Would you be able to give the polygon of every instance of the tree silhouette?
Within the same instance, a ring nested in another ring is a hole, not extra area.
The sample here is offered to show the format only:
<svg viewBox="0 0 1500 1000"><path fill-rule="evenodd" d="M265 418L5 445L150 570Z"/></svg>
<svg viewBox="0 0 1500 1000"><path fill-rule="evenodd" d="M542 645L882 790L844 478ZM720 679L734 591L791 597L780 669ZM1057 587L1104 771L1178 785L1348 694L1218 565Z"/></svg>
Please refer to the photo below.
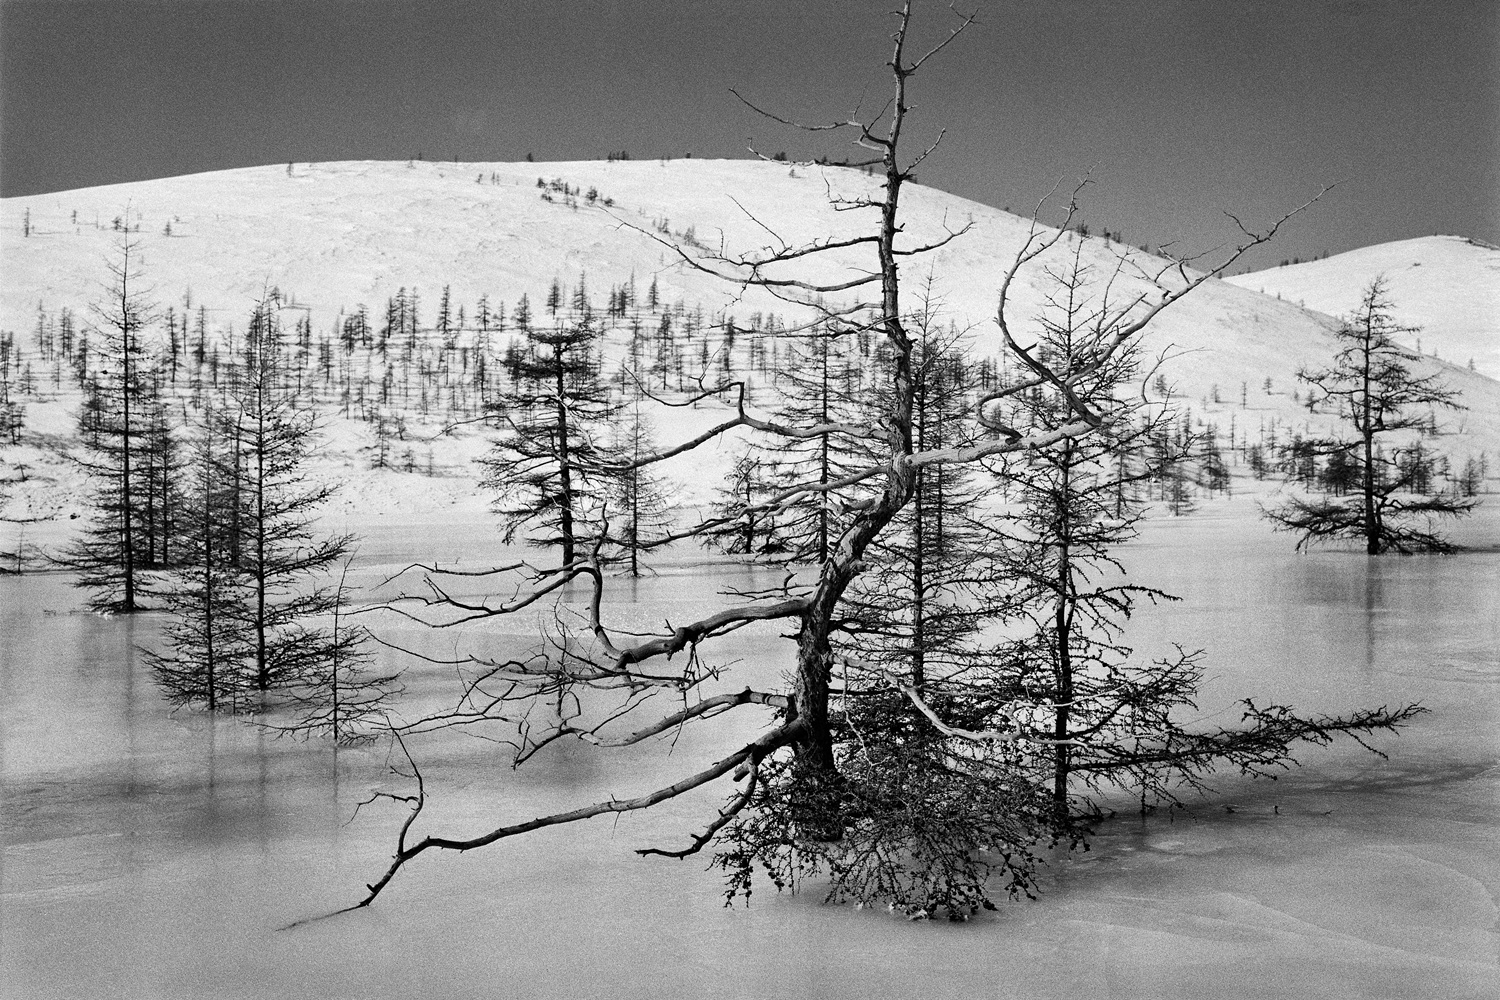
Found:
<svg viewBox="0 0 1500 1000"><path fill-rule="evenodd" d="M147 662L173 704L203 703L209 711L238 710L253 683L251 666L255 655L255 636L247 626L244 608L252 599L248 579L232 559L235 552L223 514L238 502L232 470L225 465L221 438L225 423L207 399L193 450L182 514L183 563L172 575L164 606L170 618L163 630L163 647L147 653Z"/></svg>
<svg viewBox="0 0 1500 1000"><path fill-rule="evenodd" d="M627 464L614 480L611 501L608 511L610 541L621 551L632 576L640 576L640 553L668 539L672 527L668 483L648 466L640 464L640 460L658 450L650 418L642 415L638 399L628 410L630 416L619 424L609 451Z"/></svg>
<svg viewBox="0 0 1500 1000"><path fill-rule="evenodd" d="M1124 640L1127 621L1139 605L1176 600L1163 592L1129 582L1116 550L1135 535L1146 501L1123 495L1121 478L1151 475L1150 469L1133 472L1114 461L1118 454L1182 425L1165 405L1145 403L1139 393L1140 349L1129 343L1081 377L1072 377L1075 366L1088 363L1089 345L1110 336L1121 315L1107 282L1096 281L1082 260L1080 238L1068 266L1048 270L1051 286L1034 355L1051 359L1050 367L1085 405L1113 416L1110 426L1091 436L1061 439L1023 456L1005 456L1002 467L1017 507L1013 520L992 529L1003 571L985 603L1008 621L1010 637L990 651L988 668L1000 675L970 696L990 711L971 728L1038 732L1047 738L1029 761L1050 788L1055 836L1077 836L1073 820L1080 793L1121 786L1134 788L1144 808L1174 799L1177 785L1200 786L1200 775L1225 762L1253 774L1285 767L1296 742L1326 743L1338 734L1363 734L1398 727L1421 709L1361 710L1344 717L1299 717L1287 706L1243 703L1242 726L1206 727L1186 724L1202 678L1201 653L1177 650L1161 658L1141 663ZM1069 420L1069 411L1054 396L1023 394L1012 396L1011 423L1046 430Z"/></svg>
<svg viewBox="0 0 1500 1000"><path fill-rule="evenodd" d="M775 410L776 420L787 425L808 425L815 430L806 436L787 437L761 449L771 493L791 493L777 504L776 523L780 557L792 562L819 564L826 560L846 520L840 514L840 499L828 486L868 459L867 437L857 385L857 371L850 347L855 333L838 322L824 321L786 339L786 354L776 380L782 403ZM816 489L798 490L803 483Z"/></svg>

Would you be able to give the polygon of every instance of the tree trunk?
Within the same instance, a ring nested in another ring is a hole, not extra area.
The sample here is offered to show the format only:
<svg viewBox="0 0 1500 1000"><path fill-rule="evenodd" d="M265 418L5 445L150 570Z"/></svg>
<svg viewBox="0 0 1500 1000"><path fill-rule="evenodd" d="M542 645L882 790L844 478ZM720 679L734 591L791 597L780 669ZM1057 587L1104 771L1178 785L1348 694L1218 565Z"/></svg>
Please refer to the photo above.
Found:
<svg viewBox="0 0 1500 1000"><path fill-rule="evenodd" d="M1056 648L1055 709L1053 738L1058 742L1054 749L1053 806L1059 820L1065 820L1068 812L1068 779L1070 768L1069 747L1063 742L1069 738L1074 682L1071 643L1074 584L1072 573L1072 520L1065 509L1058 512L1058 570L1055 618ZM1071 485L1072 441L1064 444L1059 462L1061 477L1056 497L1059 506L1066 508L1072 501Z"/></svg>
<svg viewBox="0 0 1500 1000"><path fill-rule="evenodd" d="M557 429L557 451L560 485L560 527L563 565L573 563L575 552L575 543L573 519L573 494L570 462L564 374L560 346L555 346L556 374L555 378Z"/></svg>
<svg viewBox="0 0 1500 1000"><path fill-rule="evenodd" d="M267 659L266 616L266 592L267 586L266 553L265 477L264 463L266 434L264 413L265 399L263 393L259 393L261 397L258 418L256 448L256 518L254 527L256 538L256 580L257 688L265 692L269 687L269 671Z"/></svg>
<svg viewBox="0 0 1500 1000"><path fill-rule="evenodd" d="M1381 531L1375 501L1374 436L1371 378L1372 356L1371 332L1367 318L1363 346L1362 367L1363 386L1359 404L1364 463L1362 480L1365 535L1368 555L1381 554Z"/></svg>
<svg viewBox="0 0 1500 1000"><path fill-rule="evenodd" d="M136 611L134 532L132 522L134 507L132 457L133 444L131 407L133 375L131 361L131 317L128 293L128 255L121 286L122 373L122 439L121 521L124 577L124 590L122 611L127 613Z"/></svg>

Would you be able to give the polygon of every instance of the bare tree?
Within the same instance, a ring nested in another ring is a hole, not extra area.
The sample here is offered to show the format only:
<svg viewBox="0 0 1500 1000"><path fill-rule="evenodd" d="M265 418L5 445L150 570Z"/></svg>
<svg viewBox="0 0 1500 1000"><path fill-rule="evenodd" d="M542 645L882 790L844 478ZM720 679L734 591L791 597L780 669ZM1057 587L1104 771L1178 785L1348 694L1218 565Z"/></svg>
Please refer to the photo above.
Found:
<svg viewBox="0 0 1500 1000"><path fill-rule="evenodd" d="M786 300L813 324L833 324L883 341L879 406L853 423L781 420L756 413L737 379L703 390L731 408L726 420L693 438L628 464L643 466L691 451L736 429L771 440L806 441L830 434L865 442L867 461L829 480L794 482L753 504L766 511L826 495L845 497L847 509L822 561L770 590L735 594L721 607L646 637L605 620L607 583L599 547L581 547L555 569L519 564L475 574L423 565L425 593L393 605L407 615L445 629L512 614L558 598L569 583L588 589L576 626L559 610L560 635L527 656L502 661L476 654L461 661L468 680L456 707L398 728L403 745L414 734L459 726L494 725L511 744L518 764L559 739L576 738L603 747L633 744L755 705L772 710L773 722L762 735L668 785L627 799L612 799L470 836L411 835L427 801L426 783L415 764L406 772L417 785L412 795L379 794L409 806L389 867L352 909L372 903L399 872L429 850L470 850L539 829L608 814L644 809L728 777L738 785L704 829L679 849L647 848L642 853L682 857L702 850L739 819L767 819L768 835L813 843L838 841L850 827L881 820L856 814L843 793L852 777L840 768L837 716L851 692L835 683L850 659L839 640L851 584L871 567L872 547L890 531L916 495L923 470L966 465L1095 433L1120 419L1111 408L1086 401L1077 390L1167 308L1275 233L1284 218L1261 233L1250 232L1216 264L1169 261L1135 276L1142 284L1092 336L1080 337L1065 365L1050 365L1022 340L1011 292L1016 276L1055 246L1077 213L1072 200L1055 230L1035 223L1000 283L996 322L1023 376L981 394L967 410L968 427L930 446L919 446L915 432L918 346L902 306L901 268L963 236L966 225L919 243L904 235L900 197L914 170L937 148L941 135L914 157L902 153L911 80L975 20L960 14L938 41L922 52L911 39L911 3L898 10L889 61L893 96L878 114L798 127L812 133L848 134L855 145L875 154L881 183L874 193L832 197L835 210L874 215L869 232L792 242L751 216L769 236L769 245L745 254L678 242L620 219L621 226L662 244L684 266ZM703 659L711 640L759 622L783 622L796 646L786 688L711 691L721 672ZM992 831L1000 848L1031 836L1020 799L1035 799L1025 788L1014 794L995 784L987 814L1005 823ZM1066 417L1042 429L1012 427L1002 413L1007 398L1033 392L1057 397ZM596 719L571 708L542 723L526 712L530 704L597 705L601 697L570 698L581 690L616 693L618 702ZM991 746L979 772L1009 773L1004 756L1038 736L1019 730ZM459 598L449 580L490 575L507 596L488 600ZM621 732L645 705L671 700L673 709ZM783 845L752 840L750 863L773 861ZM897 679L873 670L862 683L898 694ZM967 739L938 714L933 730L946 739ZM689 533L714 531L735 518L725 515L686 529ZM863 897L888 892L877 878L851 888ZM943 833L946 851L967 851L971 846ZM908 687L930 710L920 687Z"/></svg>

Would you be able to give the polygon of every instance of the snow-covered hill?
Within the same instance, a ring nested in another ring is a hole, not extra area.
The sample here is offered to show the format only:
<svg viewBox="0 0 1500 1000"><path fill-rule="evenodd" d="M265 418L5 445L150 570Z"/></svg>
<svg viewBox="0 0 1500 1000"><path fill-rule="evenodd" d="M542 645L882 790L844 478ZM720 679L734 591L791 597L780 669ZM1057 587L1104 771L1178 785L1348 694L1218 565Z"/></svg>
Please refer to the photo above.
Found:
<svg viewBox="0 0 1500 1000"><path fill-rule="evenodd" d="M1375 277L1384 277L1394 316L1403 325L1421 327L1408 345L1464 366L1471 361L1479 372L1500 379L1500 248L1457 236L1433 236L1369 246L1323 259L1239 275L1227 280L1237 285L1295 302L1337 317L1352 312Z"/></svg>
<svg viewBox="0 0 1500 1000"><path fill-rule="evenodd" d="M322 335L363 304L376 316L399 287L419 291L423 323L428 323L444 286L472 317L481 294L510 310L524 292L538 309L554 279L570 289L583 277L596 297L633 276L638 289L657 279L663 299L736 315L789 308L762 295L744 296L710 276L682 267L660 240L736 251L869 232L871 214L834 210L829 197L874 194L878 179L852 169L747 161L676 160L521 164L352 162L252 168L9 199L0 204L0 327L29 344L39 308L52 314L65 305L82 318L110 278L107 266L121 235L114 223L137 230L148 280L161 307L206 306L211 324L243 326L254 304L271 287L279 288ZM1291 431L1319 424L1294 397L1296 370L1326 362L1337 304L1299 293L1261 294L1256 274L1229 282L1212 281L1162 315L1143 346L1169 358L1163 368L1181 405L1245 439L1273 420ZM929 274L946 318L971 329L976 353L1000 353L993 316L999 281L1027 233L1027 220L928 188L908 186L903 201L904 245L935 239L967 223L971 230L905 271L908 308ZM1483 451L1500 455L1500 383L1463 367L1468 358L1442 346L1443 361L1423 360L1446 371L1470 409L1451 419L1440 447L1458 459ZM1494 290L1496 251L1459 241L1419 241L1422 278L1436 288ZM1459 297L1419 299L1393 277L1393 295L1429 310L1414 317L1434 328L1478 331L1480 307L1441 311ZM1040 311L1050 280L1040 262L1021 275L1013 316L1030 320ZM1111 273L1119 247L1093 238L1083 252L1101 281ZM1333 272L1363 252L1262 274L1268 279ZM350 439L330 456L345 477L361 475ZM868 272L873 264L851 252L821 274ZM68 423L40 407L29 416L60 435ZM701 465L683 473L700 491L709 488ZM361 502L405 493L392 489L362 490ZM567 197L538 184L557 179L579 194ZM397 509L420 509L415 487ZM465 494L463 483L452 483L450 502ZM452 462L473 451L454 448Z"/></svg>

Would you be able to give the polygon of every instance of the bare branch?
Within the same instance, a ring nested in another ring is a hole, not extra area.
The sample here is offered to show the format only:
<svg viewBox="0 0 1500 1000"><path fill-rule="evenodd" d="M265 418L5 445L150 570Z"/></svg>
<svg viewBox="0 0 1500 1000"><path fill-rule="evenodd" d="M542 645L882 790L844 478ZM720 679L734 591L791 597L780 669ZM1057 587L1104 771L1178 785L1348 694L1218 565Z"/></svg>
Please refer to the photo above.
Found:
<svg viewBox="0 0 1500 1000"><path fill-rule="evenodd" d="M951 29L949 35L919 58L909 65L905 71L908 75L913 74L929 59L945 49L951 43L966 29L979 20L977 11L967 15L959 15L955 6L950 5L950 9L957 15L961 17L961 23Z"/></svg>
<svg viewBox="0 0 1500 1000"><path fill-rule="evenodd" d="M636 853L642 856L654 855L679 859L695 854L712 841L717 833L751 802L757 785L759 774L759 758L753 755L735 773L735 781L743 776L748 778L745 787L735 794L703 831L695 836L692 843L686 848L675 850L652 848L638 849Z"/></svg>
<svg viewBox="0 0 1500 1000"><path fill-rule="evenodd" d="M342 913L369 906L405 865L429 849L449 850L462 852L486 846L501 840L548 827L574 823L601 815L642 810L681 795L733 771L743 762L759 758L795 740L802 730L802 722L794 720L775 729L715 764L665 787L631 799L612 799L514 824L503 825L477 837L462 839L428 836L410 847L405 847L405 834L419 813L424 800L422 792L402 828L397 850L390 866L381 878L367 886L368 894L359 902L338 912Z"/></svg>

